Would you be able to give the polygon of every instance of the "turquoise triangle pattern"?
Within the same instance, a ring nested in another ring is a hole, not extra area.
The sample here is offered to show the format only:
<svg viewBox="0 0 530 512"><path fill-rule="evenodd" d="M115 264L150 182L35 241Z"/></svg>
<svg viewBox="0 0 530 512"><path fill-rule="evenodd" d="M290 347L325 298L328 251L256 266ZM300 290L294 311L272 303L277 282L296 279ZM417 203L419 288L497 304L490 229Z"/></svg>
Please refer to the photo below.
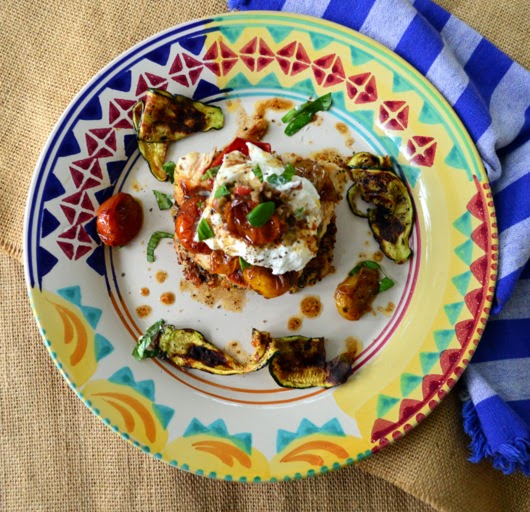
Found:
<svg viewBox="0 0 530 512"><path fill-rule="evenodd" d="M211 423L208 427L209 432L214 433L220 436L224 437L228 435L228 431L225 423L223 419L218 419Z"/></svg>
<svg viewBox="0 0 530 512"><path fill-rule="evenodd" d="M94 340L95 351L95 355L96 361L99 361L108 355L115 349L109 340L100 334L96 334Z"/></svg>
<svg viewBox="0 0 530 512"><path fill-rule="evenodd" d="M362 125L370 129L370 131L374 124L374 112L370 110L360 110L358 111L352 112L352 116Z"/></svg>
<svg viewBox="0 0 530 512"><path fill-rule="evenodd" d="M468 210L465 213L456 219L453 223L453 227L455 227L458 231L467 236L470 236L472 232L472 221L471 214Z"/></svg>
<svg viewBox="0 0 530 512"><path fill-rule="evenodd" d="M256 87L271 88L282 88L282 86L279 81L275 73L271 73L267 75L263 78L263 79L259 81Z"/></svg>
<svg viewBox="0 0 530 512"><path fill-rule="evenodd" d="M277 453L281 452L288 445L297 438L297 434L281 429L279 429L277 433L276 445L276 449Z"/></svg>
<svg viewBox="0 0 530 512"><path fill-rule="evenodd" d="M421 171L418 167L403 165L401 167L406 180L412 188L414 188L416 184Z"/></svg>
<svg viewBox="0 0 530 512"><path fill-rule="evenodd" d="M316 96L316 92L314 88L313 83L310 79L306 79L299 82L292 87L292 90L294 90L297 92L306 94L308 96Z"/></svg>
<svg viewBox="0 0 530 512"><path fill-rule="evenodd" d="M242 73L239 73L233 77L227 84L226 87L229 89L246 89L254 87L251 83Z"/></svg>
<svg viewBox="0 0 530 512"><path fill-rule="evenodd" d="M437 124L441 123L441 119L435 110L431 107L429 103L424 102L423 106L420 112L419 121L426 124Z"/></svg>
<svg viewBox="0 0 530 512"><path fill-rule="evenodd" d="M459 148L455 145L454 145L444 161L449 166L461 169L465 169L465 161Z"/></svg>
<svg viewBox="0 0 530 512"><path fill-rule="evenodd" d="M79 306L84 316L93 329L95 329L98 323L102 313L102 310L98 308L87 306Z"/></svg>
<svg viewBox="0 0 530 512"><path fill-rule="evenodd" d="M80 307L81 303L81 291L79 286L71 286L73 287L68 287L57 290L57 293L65 299L74 304Z"/></svg>
<svg viewBox="0 0 530 512"><path fill-rule="evenodd" d="M292 31L292 28L286 27L267 27L267 29L275 42L279 43L289 36L289 35Z"/></svg>
<svg viewBox="0 0 530 512"><path fill-rule="evenodd" d="M314 49L319 50L329 45L333 40L331 37L316 33L312 32L309 33Z"/></svg>
<svg viewBox="0 0 530 512"><path fill-rule="evenodd" d="M465 263L469 266L473 260L473 240L469 240L456 247L454 251L457 256Z"/></svg>
<svg viewBox="0 0 530 512"><path fill-rule="evenodd" d="M393 76L392 91L395 92L404 92L413 90L413 86L406 80L402 77L400 76L396 73L395 72Z"/></svg>
<svg viewBox="0 0 530 512"><path fill-rule="evenodd" d="M412 374L408 373L404 373L401 377L400 382L400 386L403 397L407 397L412 391L420 385L423 379L422 377Z"/></svg>
<svg viewBox="0 0 530 512"><path fill-rule="evenodd" d="M424 374L428 374L434 365L438 362L440 357L439 353L429 352L421 352L419 355L420 361L420 365Z"/></svg>
<svg viewBox="0 0 530 512"><path fill-rule="evenodd" d="M350 49L351 60L353 65L358 66L370 61L374 58L369 54L358 48L352 46Z"/></svg>
<svg viewBox="0 0 530 512"><path fill-rule="evenodd" d="M460 315L464 305L464 302L459 302L455 303L444 305L444 310L447 317L452 326L455 324Z"/></svg>
<svg viewBox="0 0 530 512"><path fill-rule="evenodd" d="M463 169L466 171L467 176L470 181L474 178L471 169L466 164L465 158L463 156L459 148L455 144L447 156L444 161L447 165L454 168Z"/></svg>
<svg viewBox="0 0 530 512"><path fill-rule="evenodd" d="M376 409L376 412L379 418L383 417L386 413L400 401L401 399L380 394L378 398Z"/></svg>
<svg viewBox="0 0 530 512"><path fill-rule="evenodd" d="M187 427L183 435L183 437L187 437L192 436L199 434L208 432L208 430L197 418L193 418Z"/></svg>
<svg viewBox="0 0 530 512"><path fill-rule="evenodd" d="M440 330L434 331L433 335L435 343L437 348L441 351L445 350L449 345L455 333L451 328L450 330Z"/></svg>
<svg viewBox="0 0 530 512"><path fill-rule="evenodd" d="M472 274L471 271L468 271L456 276L452 278L452 282L461 295L465 296L468 290Z"/></svg>
<svg viewBox="0 0 530 512"><path fill-rule="evenodd" d="M137 382L135 388L142 394L146 397L151 400L154 400L155 390L155 385L153 380L143 380L145 381L141 381Z"/></svg>
<svg viewBox="0 0 530 512"><path fill-rule="evenodd" d="M235 43L239 38L243 31L245 27L238 26L234 26L226 27L221 26L220 31L231 43Z"/></svg>
<svg viewBox="0 0 530 512"><path fill-rule="evenodd" d="M175 410L169 407L159 404L154 403L152 407L155 414L158 419L162 425L165 430L167 427L174 415Z"/></svg>

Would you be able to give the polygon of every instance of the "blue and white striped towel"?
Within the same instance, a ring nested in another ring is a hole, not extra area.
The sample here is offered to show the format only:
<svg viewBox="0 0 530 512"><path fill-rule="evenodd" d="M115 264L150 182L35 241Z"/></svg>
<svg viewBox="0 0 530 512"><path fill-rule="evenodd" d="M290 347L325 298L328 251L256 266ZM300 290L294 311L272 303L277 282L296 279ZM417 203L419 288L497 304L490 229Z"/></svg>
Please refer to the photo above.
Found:
<svg viewBox="0 0 530 512"><path fill-rule="evenodd" d="M403 57L430 80L445 96L463 121L477 146L492 184L499 231L499 277L492 315L472 362L465 373L464 382L468 389L463 406L464 428L471 437L472 462L488 457L495 467L507 473L518 470L530 475L530 147L530 73L512 60L467 25L429 0L359 0L352 2L345 0L228 0L230 9L249 10L280 10L316 16L350 27L379 41Z"/></svg>

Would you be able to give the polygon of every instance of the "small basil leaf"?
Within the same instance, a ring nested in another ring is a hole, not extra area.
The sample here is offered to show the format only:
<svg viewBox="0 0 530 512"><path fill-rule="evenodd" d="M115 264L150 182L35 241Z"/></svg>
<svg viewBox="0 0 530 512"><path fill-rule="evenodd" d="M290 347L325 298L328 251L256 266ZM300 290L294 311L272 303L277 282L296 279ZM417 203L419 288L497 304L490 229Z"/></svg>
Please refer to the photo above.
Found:
<svg viewBox="0 0 530 512"><path fill-rule="evenodd" d="M171 183L174 183L174 172L176 165L173 161L168 161L161 166L168 177L168 178Z"/></svg>
<svg viewBox="0 0 530 512"><path fill-rule="evenodd" d="M243 270L243 271L248 268L252 266L241 257L239 257L239 261L241 270Z"/></svg>
<svg viewBox="0 0 530 512"><path fill-rule="evenodd" d="M260 227L264 225L272 216L276 208L275 203L271 201L267 201L258 205L247 215L247 219L253 227Z"/></svg>
<svg viewBox="0 0 530 512"><path fill-rule="evenodd" d="M225 184L222 185L216 189L214 196L214 198L219 198L227 196L231 195L230 194L230 192Z"/></svg>
<svg viewBox="0 0 530 512"><path fill-rule="evenodd" d="M197 231L199 241L202 241L214 237L214 234L210 226L204 217L199 223Z"/></svg>
<svg viewBox="0 0 530 512"><path fill-rule="evenodd" d="M169 209L173 206L173 202L171 196L167 194L160 192L156 190L152 190L156 198L158 206L160 210L165 210Z"/></svg>
<svg viewBox="0 0 530 512"><path fill-rule="evenodd" d="M160 231L155 231L151 236L148 242L147 249L147 262L154 262L155 260L154 252L159 242L163 238L174 238L174 234L172 233Z"/></svg>
<svg viewBox="0 0 530 512"><path fill-rule="evenodd" d="M164 320L160 320L148 328L142 337L140 337L132 353L136 360L140 360L157 356L161 352L157 349L148 349L153 343L160 332L164 323Z"/></svg>

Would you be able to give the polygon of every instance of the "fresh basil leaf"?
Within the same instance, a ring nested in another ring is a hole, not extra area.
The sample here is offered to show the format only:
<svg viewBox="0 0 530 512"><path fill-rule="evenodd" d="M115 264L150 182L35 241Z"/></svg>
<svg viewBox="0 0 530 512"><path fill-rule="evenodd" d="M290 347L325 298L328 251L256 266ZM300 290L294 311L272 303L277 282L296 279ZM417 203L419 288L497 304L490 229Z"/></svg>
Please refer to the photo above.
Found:
<svg viewBox="0 0 530 512"><path fill-rule="evenodd" d="M386 276L379 282L379 293L383 292L393 287L395 283L392 279Z"/></svg>
<svg viewBox="0 0 530 512"><path fill-rule="evenodd" d="M152 190L156 198L158 206L160 210L165 210L169 209L173 206L173 202L171 196L167 194L160 192L156 190Z"/></svg>
<svg viewBox="0 0 530 512"><path fill-rule="evenodd" d="M154 262L155 260L154 252L159 242L163 238L174 238L174 234L172 233L160 231L155 231L151 236L148 242L147 249L147 262Z"/></svg>
<svg viewBox="0 0 530 512"><path fill-rule="evenodd" d="M293 177L295 174L296 170L293 165L289 163L286 166L282 174L272 174L267 177L267 182L275 186L280 186L285 184L291 182Z"/></svg>
<svg viewBox="0 0 530 512"><path fill-rule="evenodd" d="M204 217L199 223L197 231L199 241L201 241L215 237L214 236L214 234L210 226Z"/></svg>
<svg viewBox="0 0 530 512"><path fill-rule="evenodd" d="M174 183L174 172L176 165L173 161L168 161L161 166L168 177L168 178L171 183Z"/></svg>
<svg viewBox="0 0 530 512"><path fill-rule="evenodd" d="M260 227L264 225L272 216L276 208L275 203L271 201L261 203L254 208L247 216L247 219L253 227Z"/></svg>
<svg viewBox="0 0 530 512"><path fill-rule="evenodd" d="M239 257L239 261L241 270L243 270L243 271L248 268L252 266L241 257Z"/></svg>
<svg viewBox="0 0 530 512"><path fill-rule="evenodd" d="M227 196L231 195L230 194L230 192L225 184L222 185L216 189L214 196L214 198L219 198Z"/></svg>
<svg viewBox="0 0 530 512"><path fill-rule="evenodd" d="M212 167L205 172L201 178L201 181L204 181L208 179L214 179L218 172L221 166L220 165Z"/></svg>
<svg viewBox="0 0 530 512"><path fill-rule="evenodd" d="M307 102L294 112L292 111L288 112L281 120L288 123L284 131L286 135L291 136L297 132L312 121L314 115L319 111L328 111L332 104L332 98L331 93L325 94L327 95L322 96L311 102Z"/></svg>
<svg viewBox="0 0 530 512"><path fill-rule="evenodd" d="M259 165L255 164L257 165L253 168L253 172L258 179L262 182L263 182L263 174L261 169Z"/></svg>
<svg viewBox="0 0 530 512"><path fill-rule="evenodd" d="M140 337L132 353L135 359L139 360L139 361L147 358L156 357L161 352L157 349L148 349L154 342L156 338L160 332L164 324L164 320L159 320L154 324L147 329L143 336Z"/></svg>

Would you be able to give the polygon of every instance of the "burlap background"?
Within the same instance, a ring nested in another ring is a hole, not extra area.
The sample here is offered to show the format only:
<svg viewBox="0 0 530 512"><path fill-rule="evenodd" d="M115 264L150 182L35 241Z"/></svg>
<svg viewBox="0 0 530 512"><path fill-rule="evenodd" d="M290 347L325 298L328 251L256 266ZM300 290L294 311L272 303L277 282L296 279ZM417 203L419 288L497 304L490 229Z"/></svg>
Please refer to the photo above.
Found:
<svg viewBox="0 0 530 512"><path fill-rule="evenodd" d="M124 50L159 30L195 18L227 11L224 0L187 0L178 2L50 0L43 2L3 0L0 7L0 171L0 256L0 510L92 511L173 510L206 511L272 511L333 510L378 511L431 510L506 511L530 510L530 482L521 476L505 477L485 463L474 465L467 462L466 438L462 430L457 393L453 392L427 420L394 446L363 463L323 477L292 483L246 485L208 480L173 469L134 449L109 430L83 406L59 375L42 344L27 301L23 275L21 239L25 200L34 167L48 134L74 95L97 71ZM510 2L441 0L440 4L467 22L524 65L530 68L528 0L514 0Z"/></svg>

